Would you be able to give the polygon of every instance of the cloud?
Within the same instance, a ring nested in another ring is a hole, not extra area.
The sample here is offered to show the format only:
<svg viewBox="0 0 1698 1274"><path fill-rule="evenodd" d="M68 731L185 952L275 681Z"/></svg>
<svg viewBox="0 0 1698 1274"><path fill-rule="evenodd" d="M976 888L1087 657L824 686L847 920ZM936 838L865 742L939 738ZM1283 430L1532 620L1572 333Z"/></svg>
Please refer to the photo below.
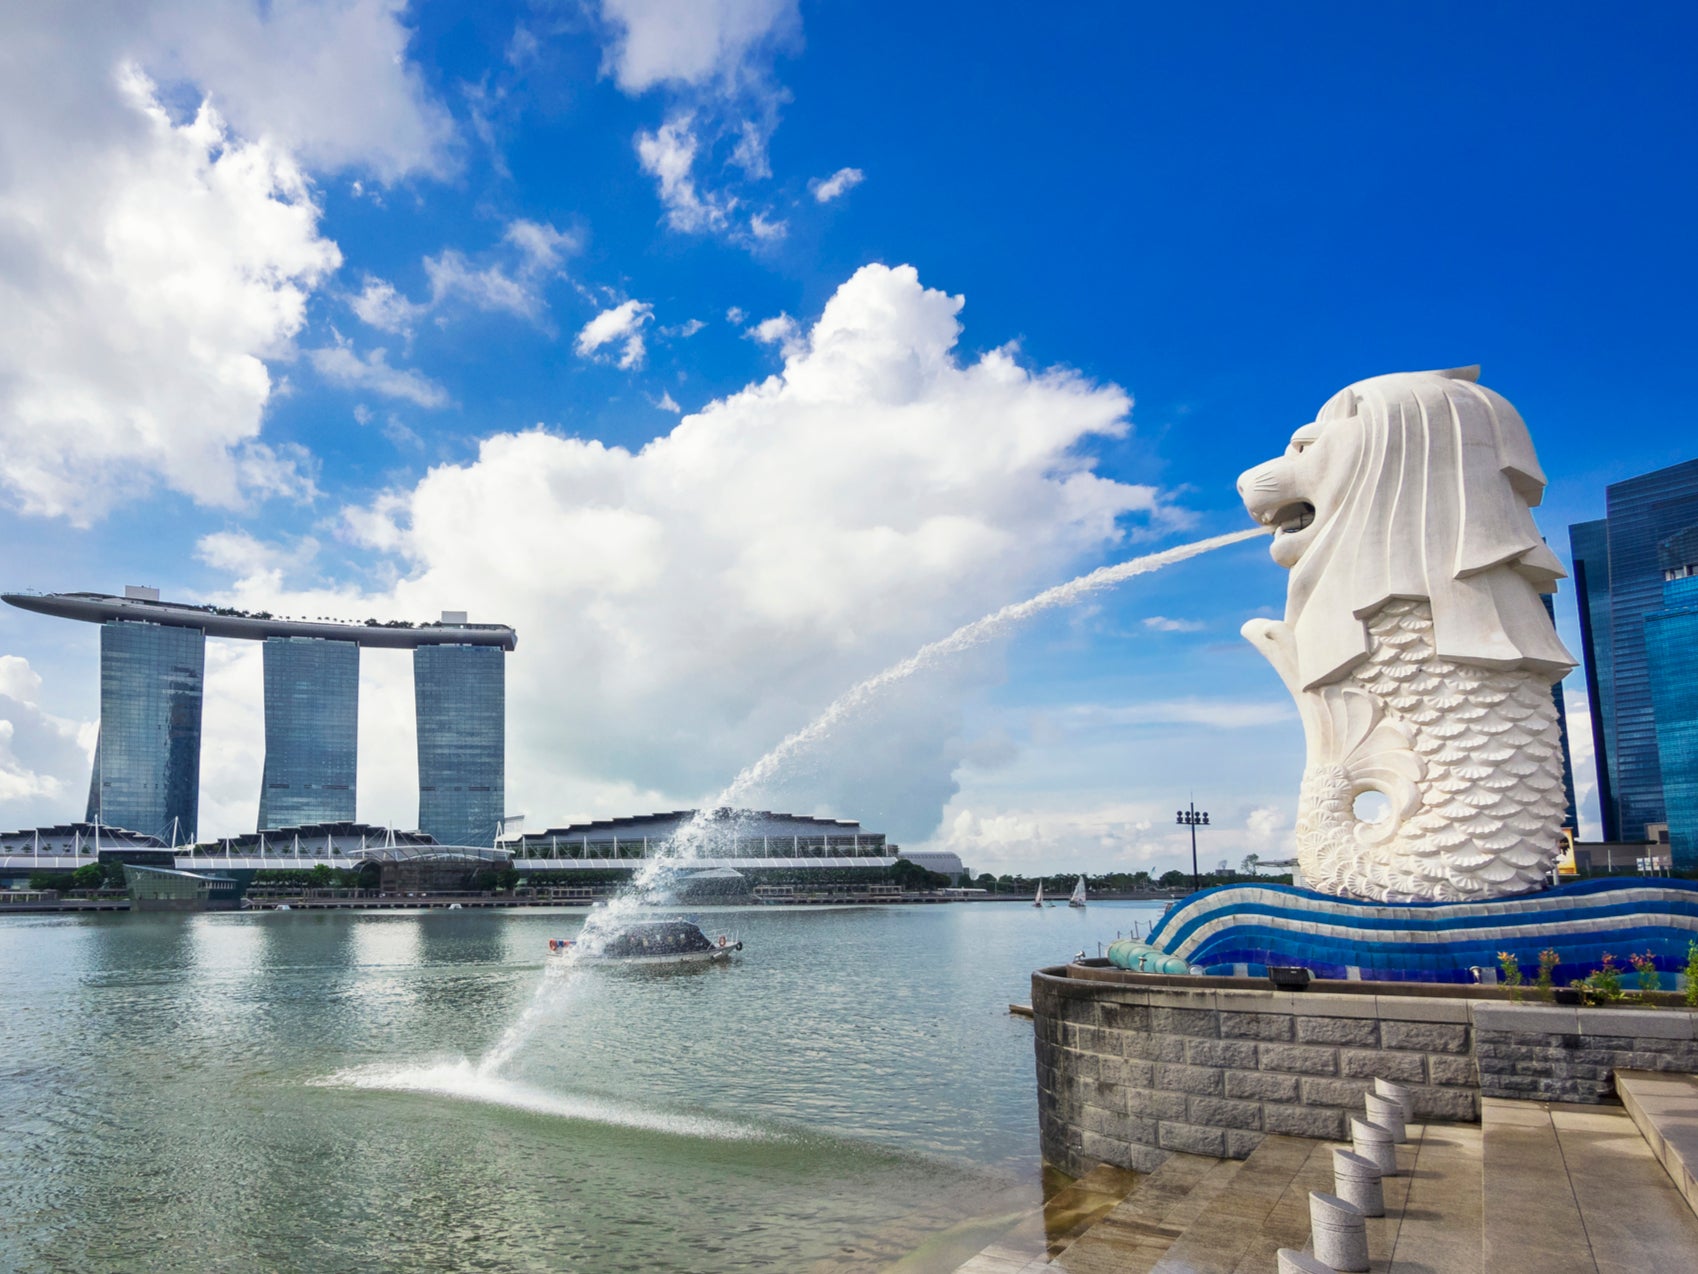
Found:
<svg viewBox="0 0 1698 1274"><path fill-rule="evenodd" d="M539 314L543 305L541 298L526 279L513 276L497 263L476 269L458 249L447 249L435 257L427 257L423 264L431 287L432 305L437 306L448 300L460 300L478 310L489 312L506 312L522 318L533 318Z"/></svg>
<svg viewBox="0 0 1698 1274"><path fill-rule="evenodd" d="M173 123L150 80L132 63L86 78L54 56L17 58L0 96L0 165L10 174L0 204L0 482L26 512L88 525L118 501L131 502L159 482L207 505L238 508L249 496L239 455L257 438L274 386L265 359L286 355L305 320L306 297L341 261L337 246L318 235L319 210L306 178L289 154L269 141L248 141L231 133L218 113L205 103L187 122Z"/></svg>
<svg viewBox="0 0 1698 1274"><path fill-rule="evenodd" d="M1202 631L1208 626L1201 621L1170 618L1158 615L1146 617L1141 621L1144 626L1154 631L1166 633L1190 633Z"/></svg>
<svg viewBox="0 0 1698 1274"><path fill-rule="evenodd" d="M1258 853L1270 849L1287 850L1295 854L1295 831L1288 817L1280 807L1270 805L1254 808L1246 818L1247 845Z"/></svg>
<svg viewBox="0 0 1698 1274"><path fill-rule="evenodd" d="M350 345L330 345L307 353L315 370L329 382L354 389L366 389L386 397L399 397L424 408L439 408L448 403L448 391L426 376L405 367L391 367L387 351L373 350L362 358Z"/></svg>
<svg viewBox="0 0 1698 1274"><path fill-rule="evenodd" d="M740 170L744 183L770 178L769 143L788 93L774 82L771 67L774 53L799 41L801 26L797 0L698 0L682 6L662 0L602 0L600 12L605 32L603 69L630 96L663 86L670 100L665 121L658 129L639 131L634 140L641 168L656 179L668 226L685 234L715 233L754 248L783 238L786 222L765 210L744 211L744 199L729 189L707 189L695 173L697 162L723 147L724 160L715 171Z"/></svg>
<svg viewBox="0 0 1698 1274"><path fill-rule="evenodd" d="M379 330L401 335L411 335L416 325L430 310L430 305L412 302L400 294L393 285L379 278L367 275L361 293L350 301L350 306L362 322Z"/></svg>
<svg viewBox="0 0 1698 1274"><path fill-rule="evenodd" d="M864 181L864 173L859 168L843 167L827 178L810 180L808 187L817 202L824 204L836 199Z"/></svg>
<svg viewBox="0 0 1698 1274"><path fill-rule="evenodd" d="M688 233L725 229L730 223L730 216L738 202L729 196L705 195L698 191L692 172L698 148L691 115L679 115L667 121L656 132L638 132L635 144L641 168L658 181L660 199L666 210L666 222L674 229Z"/></svg>
<svg viewBox="0 0 1698 1274"><path fill-rule="evenodd" d="M577 235L559 230L551 224L521 219L509 223L503 240L516 246L524 257L522 272L528 275L538 275L560 270L566 257L576 253L581 247L581 240Z"/></svg>
<svg viewBox="0 0 1698 1274"><path fill-rule="evenodd" d="M733 88L750 77L753 63L775 45L795 38L801 27L796 0L693 0L684 6L665 0L602 0L600 13L612 32L604 54L603 68L627 94L639 94L658 85Z"/></svg>
<svg viewBox="0 0 1698 1274"><path fill-rule="evenodd" d="M1058 720L1075 726L1108 727L1189 725L1228 730L1240 730L1284 722L1295 717L1295 710L1289 701L1242 701L1187 698L1122 705L1077 705L1055 713Z"/></svg>
<svg viewBox="0 0 1698 1274"><path fill-rule="evenodd" d="M455 128L447 111L431 97L417 66L407 56L413 32L402 21L407 4L391 0L289 0L209 6L194 0L150 6L152 21L130 27L131 54L163 81L184 80L214 92L221 112L241 135L268 138L316 169L361 169L388 183L412 174L445 175L454 167ZM77 21L75 39L86 40L100 22ZM127 27L130 7L119 5L115 26Z"/></svg>
<svg viewBox="0 0 1698 1274"><path fill-rule="evenodd" d="M474 461L436 466L417 483L344 510L346 537L387 556L393 585L290 592L263 571L241 576L217 599L291 614L422 618L451 607L519 629L519 650L509 659L509 803L542 822L710 799L733 775L849 686L949 630L1118 550L1134 523L1162 516L1162 492L1096 475L1082 443L1128 432L1129 396L1064 369L1030 370L1002 347L966 360L957 353L962 299L923 287L913 268L870 265L842 283L776 374L708 404L637 452L533 429L484 439ZM994 645L877 701L754 801L860 815L899 838L930 832L956 784L963 702L1001 675ZM410 681L370 659L360 702L365 736L387 741L361 780L361 817L406 822L414 806Z"/></svg>
<svg viewBox="0 0 1698 1274"><path fill-rule="evenodd" d="M590 358L611 343L622 342L616 365L622 369L634 369L642 366L646 351L641 329L652 317L652 306L643 302L629 300L598 314L583 327L576 338L575 349L580 356Z"/></svg>
<svg viewBox="0 0 1698 1274"><path fill-rule="evenodd" d="M348 344L309 350L310 361L321 376L337 385L368 390L388 397L406 400L426 408L442 407L450 401L447 390L415 370L391 367L384 349L376 348L363 358Z"/></svg>
<svg viewBox="0 0 1698 1274"><path fill-rule="evenodd" d="M669 392L663 392L660 398L652 400L657 409L681 415L682 409Z"/></svg>
<svg viewBox="0 0 1698 1274"><path fill-rule="evenodd" d="M380 330L408 336L422 319L457 302L483 312L506 313L529 320L538 320L547 308L542 291L550 279L564 275L564 260L581 248L581 237L558 229L549 223L518 219L508 223L501 240L507 251L505 260L489 259L501 253L485 254L483 264L474 263L461 249L447 248L421 262L431 291L428 300L414 301L404 296L388 280L367 276L362 292L348 303L362 322Z"/></svg>
<svg viewBox="0 0 1698 1274"><path fill-rule="evenodd" d="M70 721L45 712L38 703L43 679L23 657L0 655L0 806L5 812L5 830L63 822L69 805L79 818L83 810L75 797L88 783L93 737L93 723Z"/></svg>
<svg viewBox="0 0 1698 1274"><path fill-rule="evenodd" d="M745 331L745 337L761 344L778 346L787 358L794 352L799 352L803 347L801 330L795 320L788 315L782 313L757 323Z"/></svg>
<svg viewBox="0 0 1698 1274"><path fill-rule="evenodd" d="M196 557L215 569L245 577L267 574L281 575L300 571L311 565L319 550L318 541L310 536L300 538L293 545L263 541L242 530L206 534L196 542Z"/></svg>

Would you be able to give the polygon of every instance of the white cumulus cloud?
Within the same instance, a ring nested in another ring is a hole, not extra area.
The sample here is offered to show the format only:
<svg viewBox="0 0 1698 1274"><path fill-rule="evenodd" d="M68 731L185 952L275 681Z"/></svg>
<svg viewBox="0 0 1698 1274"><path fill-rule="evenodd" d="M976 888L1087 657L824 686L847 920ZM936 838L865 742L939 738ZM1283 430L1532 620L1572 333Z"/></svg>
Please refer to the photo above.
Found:
<svg viewBox="0 0 1698 1274"><path fill-rule="evenodd" d="M98 135L54 138L26 125L16 105L0 111L0 168L11 173L0 203L0 411L0 479L27 511L87 523L157 480L210 505L235 506L245 499L236 453L257 436L273 385L264 359L284 353L304 322L307 295L341 259L335 245L317 235L318 210L306 180L287 154L268 144L234 138L209 105L184 124L173 123L140 70L130 64L89 90L105 108ZM52 107L34 103L29 118L48 118Z"/></svg>
<svg viewBox="0 0 1698 1274"><path fill-rule="evenodd" d="M702 800L851 684L963 622L1054 582L1123 542L1126 519L1161 516L1161 492L1097 476L1080 444L1128 430L1129 396L1063 369L1030 370L1003 347L966 361L956 353L962 299L923 287L912 267L865 266L837 290L777 374L709 404L637 452L533 429L485 439L474 461L436 466L420 482L346 511L346 534L391 560L395 584L377 591L291 591L262 568L242 576L221 599L289 614L425 618L448 606L517 627L521 640L509 666L509 804L543 823ZM962 698L999 677L1000 653L990 648L875 703L755 801L852 813L900 838L930 832L955 786ZM362 691L362 730L386 740L385 760L361 777L361 816L405 822L413 810L411 701L405 669L382 671L372 659Z"/></svg>
<svg viewBox="0 0 1698 1274"><path fill-rule="evenodd" d="M278 0L211 5L198 0L167 0L144 6L92 0L78 5L16 4L0 12L0 352L0 485L23 511L86 524L160 483L206 504L231 508L278 486L298 489L299 460L256 441L276 385L266 363L290 355L309 297L340 263L340 252L319 230L320 207L307 172L351 168L383 182L452 168L453 126L406 55L412 35L396 0Z"/></svg>

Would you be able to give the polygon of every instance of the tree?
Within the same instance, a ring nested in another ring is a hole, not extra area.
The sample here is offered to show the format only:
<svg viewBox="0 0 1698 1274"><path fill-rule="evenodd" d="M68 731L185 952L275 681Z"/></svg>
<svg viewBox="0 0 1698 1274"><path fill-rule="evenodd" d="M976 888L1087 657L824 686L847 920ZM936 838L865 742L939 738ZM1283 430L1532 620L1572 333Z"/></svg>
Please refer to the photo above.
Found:
<svg viewBox="0 0 1698 1274"><path fill-rule="evenodd" d="M1182 888L1191 882L1190 873L1175 869L1164 873L1158 880L1159 885L1165 888Z"/></svg>
<svg viewBox="0 0 1698 1274"><path fill-rule="evenodd" d="M1253 876L1258 874L1258 869L1260 861L1259 855L1255 853L1250 853L1242 860L1241 869L1244 874Z"/></svg>

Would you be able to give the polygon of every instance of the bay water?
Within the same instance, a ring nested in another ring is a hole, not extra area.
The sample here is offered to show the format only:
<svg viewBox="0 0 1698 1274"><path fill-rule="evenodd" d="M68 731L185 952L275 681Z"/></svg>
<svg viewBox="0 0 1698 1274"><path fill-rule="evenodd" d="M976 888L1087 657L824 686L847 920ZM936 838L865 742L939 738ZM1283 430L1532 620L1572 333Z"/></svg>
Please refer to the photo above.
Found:
<svg viewBox="0 0 1698 1274"><path fill-rule="evenodd" d="M574 937L585 913L559 910L8 917L0 925L0 1265L20 1271L247 1270L853 1271L951 1269L1004 1221L1041 1200L1031 1025L1007 1009L1029 999L1029 974L1153 920L1157 907L1096 902L1085 910L990 902L865 908L706 908L695 913L706 931L746 943L732 964L689 969L549 968L548 939Z"/></svg>

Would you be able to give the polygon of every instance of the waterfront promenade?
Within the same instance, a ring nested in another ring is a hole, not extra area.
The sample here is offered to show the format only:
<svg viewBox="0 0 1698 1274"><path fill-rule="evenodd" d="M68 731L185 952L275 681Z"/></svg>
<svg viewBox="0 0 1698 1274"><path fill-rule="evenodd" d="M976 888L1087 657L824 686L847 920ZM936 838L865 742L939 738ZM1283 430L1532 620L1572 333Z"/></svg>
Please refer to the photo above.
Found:
<svg viewBox="0 0 1698 1274"><path fill-rule="evenodd" d="M1698 1221L1652 1144L1667 1141L1670 1116L1664 1113L1664 1130L1622 1108L1487 1099L1480 1124L1411 1124L1407 1143L1396 1147L1397 1175L1384 1177L1385 1216L1366 1220L1369 1270L1389 1274L1619 1274L1698 1268ZM958 1269L962 1274L1275 1274L1280 1249L1311 1252L1310 1194L1334 1190L1333 1153L1348 1144L1270 1135L1242 1162L1177 1153L1150 1174L1103 1167L1085 1175ZM1669 1104L1666 1077L1647 1077L1641 1088ZM1689 1087L1678 1099L1691 1110L1698 1087Z"/></svg>

